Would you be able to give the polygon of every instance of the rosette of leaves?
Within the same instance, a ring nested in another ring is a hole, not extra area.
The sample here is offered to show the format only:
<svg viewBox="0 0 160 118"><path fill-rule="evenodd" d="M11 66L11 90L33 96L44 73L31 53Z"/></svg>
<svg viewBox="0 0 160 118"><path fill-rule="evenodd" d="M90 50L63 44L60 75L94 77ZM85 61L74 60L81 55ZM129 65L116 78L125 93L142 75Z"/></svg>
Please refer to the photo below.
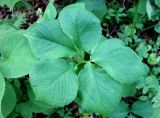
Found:
<svg viewBox="0 0 160 118"><path fill-rule="evenodd" d="M54 107L62 107L70 103L75 100L79 105L82 112L89 113L98 113L103 115L108 116L112 111L119 103L123 94L123 89L125 84L131 84L137 81L147 73L143 64L137 54L131 49L125 46L120 40L112 39L107 39L102 36L102 31L99 19L86 9L84 3L76 3L78 4L73 4L66 7L59 13L59 17L56 19L54 19L56 15L48 15L52 17L37 23L33 27L29 29L29 32L25 34L28 40L34 55L40 60L34 64L30 72L30 80L31 86L35 95L36 100L44 101L44 102L53 106Z"/></svg>

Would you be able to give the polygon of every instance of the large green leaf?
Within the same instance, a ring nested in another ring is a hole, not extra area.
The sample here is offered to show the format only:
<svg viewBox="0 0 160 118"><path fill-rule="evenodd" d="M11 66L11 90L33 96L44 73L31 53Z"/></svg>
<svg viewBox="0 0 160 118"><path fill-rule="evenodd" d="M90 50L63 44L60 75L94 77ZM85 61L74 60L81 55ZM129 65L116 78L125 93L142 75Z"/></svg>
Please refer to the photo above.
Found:
<svg viewBox="0 0 160 118"><path fill-rule="evenodd" d="M109 117L110 118L124 118L128 115L129 111L129 107L128 104L124 103L125 102L120 102L118 106L116 106L118 107L114 109L114 110Z"/></svg>
<svg viewBox="0 0 160 118"><path fill-rule="evenodd" d="M14 6L19 0L0 0L0 6L7 5L12 11L14 7Z"/></svg>
<svg viewBox="0 0 160 118"><path fill-rule="evenodd" d="M160 118L160 107L156 107L158 108L154 108L154 111L151 117L152 118Z"/></svg>
<svg viewBox="0 0 160 118"><path fill-rule="evenodd" d="M91 56L91 60L99 65L105 69L109 75L117 81L121 83L127 83L125 84L133 83L141 77L145 75L146 73L144 64L141 61L137 54L131 49L127 47L125 47L123 43L119 40L114 39L106 40L103 39L100 43L100 44L96 46L96 47L92 52Z"/></svg>
<svg viewBox="0 0 160 118"><path fill-rule="evenodd" d="M33 54L28 43L27 39L22 35L25 32L23 31L19 31L15 29L14 29L11 27L7 26L3 28L7 28L4 30L2 28L2 32L0 32L1 37L0 38L0 51L1 55L0 60L0 70L4 77L9 78L15 78L23 76L29 73L29 71L32 65L36 60L36 59Z"/></svg>
<svg viewBox="0 0 160 118"><path fill-rule="evenodd" d="M153 112L152 103L149 101L138 101L134 103L132 107L132 111L133 113L138 115L144 118L150 118L152 116Z"/></svg>
<svg viewBox="0 0 160 118"><path fill-rule="evenodd" d="M2 110L2 113L5 118L11 113L14 108L16 104L16 95L14 90L12 86L8 83L7 83L5 88L5 92L3 97L1 106Z"/></svg>
<svg viewBox="0 0 160 118"><path fill-rule="evenodd" d="M76 75L73 71L73 70L67 62L63 60L42 60L38 62L33 66L33 67L30 74L30 79L31 85L33 89L36 99L37 100L43 101L53 106L54 107L60 107L68 104L74 100L77 94L78 88L78 79Z"/></svg>
<svg viewBox="0 0 160 118"><path fill-rule="evenodd" d="M84 2L86 6L86 8L96 15L101 21L102 19L106 13L107 9L106 10L107 7L105 1L106 0L77 0L77 2Z"/></svg>
<svg viewBox="0 0 160 118"><path fill-rule="evenodd" d="M5 82L3 77L0 72L0 118L3 118L1 107L1 102L4 95L5 87Z"/></svg>
<svg viewBox="0 0 160 118"><path fill-rule="evenodd" d="M40 23L36 25L35 26L33 30L32 28L32 33L25 34L25 35L28 39L32 50L36 57L41 58L58 58L62 57L73 56L75 54L74 45L70 39L63 33L59 25L59 22L56 20L49 20Z"/></svg>
<svg viewBox="0 0 160 118"><path fill-rule="evenodd" d="M58 20L60 21L60 26L65 34L77 45L77 47L82 49L88 52L89 52L96 43L100 40L101 36L101 28L99 19L90 12L86 10L84 4L80 3L76 3L78 4L73 4L66 7L60 12Z"/></svg>
<svg viewBox="0 0 160 118"><path fill-rule="evenodd" d="M93 69L91 63L87 63L84 68L80 73L79 76L79 85L80 83L79 90L79 97L81 100L81 101L80 105L83 111L89 113L94 113L92 112L103 114L104 116L108 116L111 112L118 104L120 101L123 90L121 86L121 85L116 82L106 73L101 69Z"/></svg>

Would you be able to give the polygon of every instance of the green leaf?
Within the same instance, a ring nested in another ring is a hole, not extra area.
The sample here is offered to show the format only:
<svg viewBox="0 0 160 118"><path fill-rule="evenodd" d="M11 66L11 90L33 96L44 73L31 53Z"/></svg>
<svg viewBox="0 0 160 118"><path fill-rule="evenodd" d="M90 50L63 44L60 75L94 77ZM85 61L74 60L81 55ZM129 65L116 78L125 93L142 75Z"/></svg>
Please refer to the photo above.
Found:
<svg viewBox="0 0 160 118"><path fill-rule="evenodd" d="M27 89L28 96L30 100L34 105L35 106L39 106L40 109L40 107L47 108L52 108L52 106L47 104L48 103L46 103L42 101L37 100L36 101L35 96L32 89L30 85L29 86L28 84Z"/></svg>
<svg viewBox="0 0 160 118"><path fill-rule="evenodd" d="M43 101L53 106L54 107L61 107L68 104L74 100L77 94L78 88L78 79L76 75L73 71L69 64L67 64L67 62L63 60L42 60L33 65L33 67L30 74L30 79L31 85L33 89L36 99L37 100Z"/></svg>
<svg viewBox="0 0 160 118"><path fill-rule="evenodd" d="M16 104L16 95L14 90L12 86L8 83L7 83L5 88L5 92L3 97L1 106L2 110L2 113L5 118L12 112Z"/></svg>
<svg viewBox="0 0 160 118"><path fill-rule="evenodd" d="M131 25L127 25L125 28L124 33L128 36L133 36L136 32L136 30L132 24Z"/></svg>
<svg viewBox="0 0 160 118"><path fill-rule="evenodd" d="M52 19L56 18L57 14L57 13L56 9L52 2L49 2L44 12L43 18L48 20L52 20Z"/></svg>
<svg viewBox="0 0 160 118"><path fill-rule="evenodd" d="M1 26L0 27L6 27L8 29L12 28L10 29L12 29L16 28L14 29L20 29L21 25L26 22L26 14L24 13L16 12L16 13L11 15L12 18L7 18L0 20L0 22L3 22L0 24ZM5 31L4 28L3 30ZM10 28L8 28L9 26ZM14 27L11 27L12 26Z"/></svg>
<svg viewBox="0 0 160 118"><path fill-rule="evenodd" d="M105 8L107 8L105 0L77 0L77 2L84 2L87 9L93 13L101 20L102 20L102 19L106 13L107 9Z"/></svg>
<svg viewBox="0 0 160 118"><path fill-rule="evenodd" d="M144 58L147 58L148 56L148 52L149 50L150 52L151 46L146 44L146 43L141 42L138 46L137 45L136 51L138 54L140 56Z"/></svg>
<svg viewBox="0 0 160 118"><path fill-rule="evenodd" d="M39 18L36 22L36 23L40 23L47 20L52 20L56 18L57 14L56 8L55 7L52 2L49 2L44 12L43 16Z"/></svg>
<svg viewBox="0 0 160 118"><path fill-rule="evenodd" d="M26 22L26 14L25 13L21 13L17 15L13 15L12 18L12 23L14 26L15 27L19 29L20 28L22 24Z"/></svg>
<svg viewBox="0 0 160 118"><path fill-rule="evenodd" d="M132 107L132 111L133 113L138 115L144 118L150 118L152 116L153 112L152 103L149 101L138 101L134 103Z"/></svg>
<svg viewBox="0 0 160 118"><path fill-rule="evenodd" d="M146 5L146 9L148 16L149 19L151 20L154 13L154 10L150 2L150 0L148 0Z"/></svg>
<svg viewBox="0 0 160 118"><path fill-rule="evenodd" d="M158 108L154 108L154 110L153 115L149 118L160 118L160 107L156 107Z"/></svg>
<svg viewBox="0 0 160 118"><path fill-rule="evenodd" d="M154 75L158 75L160 72L160 66L158 67L153 67L152 72Z"/></svg>
<svg viewBox="0 0 160 118"><path fill-rule="evenodd" d="M53 111L53 108L48 108L40 106L31 101L28 101L27 104L29 105L32 110L32 112L37 113L42 113L47 115L49 113Z"/></svg>
<svg viewBox="0 0 160 118"><path fill-rule="evenodd" d="M158 89L156 94L153 98L152 100L153 104L153 107L160 107L160 87L158 82L158 86L155 86L155 88ZM157 79L156 77L157 81L159 80ZM156 88L156 87L157 87L158 88Z"/></svg>
<svg viewBox="0 0 160 118"><path fill-rule="evenodd" d="M138 12L139 13L145 15L146 13L146 8L147 0L139 0L137 8Z"/></svg>
<svg viewBox="0 0 160 118"><path fill-rule="evenodd" d="M160 33L160 25L159 22L156 26L155 24L154 30L158 33Z"/></svg>
<svg viewBox="0 0 160 118"><path fill-rule="evenodd" d="M147 61L150 65L155 65L159 63L160 61L160 56L157 56L159 55L155 53L151 53L148 58Z"/></svg>
<svg viewBox="0 0 160 118"><path fill-rule="evenodd" d="M131 115L130 115L126 118L137 118L135 116Z"/></svg>
<svg viewBox="0 0 160 118"><path fill-rule="evenodd" d="M141 61L141 60L135 52L131 49L127 47L125 47L123 43L119 40L114 39L106 40L103 39L96 47L92 52L91 56L91 60L96 63L100 66L104 68L110 76L120 83L124 83L128 84L133 83L139 79L140 79L140 77L144 76L148 73L146 73L144 64Z"/></svg>
<svg viewBox="0 0 160 118"><path fill-rule="evenodd" d="M20 114L22 114L20 115L24 118L32 118L32 107L31 109L30 104L27 103L29 102L24 102L26 103L19 103L16 107L16 112Z"/></svg>
<svg viewBox="0 0 160 118"><path fill-rule="evenodd" d="M116 107L115 109L111 114L109 117L110 118L125 118L127 116L129 112L129 108L127 104L123 102L120 102L118 106L117 105L117 109Z"/></svg>
<svg viewBox="0 0 160 118"><path fill-rule="evenodd" d="M136 93L136 83L132 83L134 84L123 84L124 91L122 96L124 97L127 96L134 96Z"/></svg>
<svg viewBox="0 0 160 118"><path fill-rule="evenodd" d="M53 109L49 108L51 109L47 108L46 108L38 106L32 102L30 101L26 101L28 102L22 102L18 104L17 104L16 108L16 112L20 114L23 118L32 118L32 113L42 113L47 115L49 112L53 111Z"/></svg>
<svg viewBox="0 0 160 118"><path fill-rule="evenodd" d="M84 68L79 74L79 96L81 100L80 106L83 111L89 113L97 113L101 114L107 117L118 104L120 101L123 90L121 85L116 82L106 73L101 69L93 69L91 63L87 63Z"/></svg>
<svg viewBox="0 0 160 118"><path fill-rule="evenodd" d="M151 92L156 91L154 92L158 91L158 88L159 84L158 80L155 76L151 75L153 76L149 76L145 78L143 78L137 82L137 88L139 89L143 88L142 92L144 93L142 94L145 94L150 91L153 91Z"/></svg>
<svg viewBox="0 0 160 118"><path fill-rule="evenodd" d="M5 31L4 29L1 33L0 31L1 38L0 36L0 51L1 55L0 60L0 70L4 77L7 78L15 78L23 76L29 73L30 69L32 65L36 60L36 59L33 54L28 43L27 39L22 35L25 32L22 30L18 30L14 29L11 27L7 27Z"/></svg>
<svg viewBox="0 0 160 118"><path fill-rule="evenodd" d="M6 5L12 10L13 10L14 6L18 1L19 3L19 0L1 0L0 2L0 6L2 6Z"/></svg>
<svg viewBox="0 0 160 118"><path fill-rule="evenodd" d="M0 118L3 118L1 106L2 99L4 95L5 89L5 82L3 77L0 72Z"/></svg>
<svg viewBox="0 0 160 118"><path fill-rule="evenodd" d="M156 5L160 7L160 1L158 0L154 0Z"/></svg>
<svg viewBox="0 0 160 118"><path fill-rule="evenodd" d="M59 22L56 20L48 20L50 21L45 21L40 23L36 25L35 26L33 30L32 28L32 33L25 34L25 35L29 41L31 48L33 52L37 58L58 58L71 56L75 55L74 45L70 39L63 33L59 25Z"/></svg>
<svg viewBox="0 0 160 118"><path fill-rule="evenodd" d="M90 12L88 11L84 8L84 4L81 3L77 4L79 3L71 5L70 5L66 7L60 12L58 20L60 21L60 27L61 27L63 32L76 44L78 48L82 49L88 52L94 47L96 43L100 40L101 36L101 28L99 19Z"/></svg>

